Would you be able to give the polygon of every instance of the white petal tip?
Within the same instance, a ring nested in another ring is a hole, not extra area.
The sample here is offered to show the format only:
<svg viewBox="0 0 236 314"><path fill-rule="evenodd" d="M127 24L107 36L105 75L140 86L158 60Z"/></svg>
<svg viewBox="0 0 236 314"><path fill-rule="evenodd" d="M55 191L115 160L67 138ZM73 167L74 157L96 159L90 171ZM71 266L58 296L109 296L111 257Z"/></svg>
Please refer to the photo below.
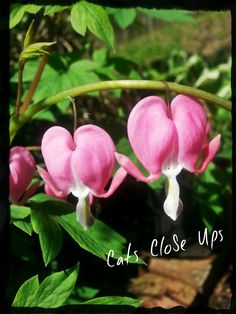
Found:
<svg viewBox="0 0 236 314"><path fill-rule="evenodd" d="M80 223L84 230L85 231L90 227L93 225L94 220L92 215L90 215L86 221L82 221L77 219L78 222Z"/></svg>
<svg viewBox="0 0 236 314"><path fill-rule="evenodd" d="M174 221L178 218L181 213L183 208L183 204L179 197L179 187L178 183L176 179L176 173L172 173L173 170L169 171L164 174L167 176L166 185L166 191L167 197L163 205L165 213Z"/></svg>
<svg viewBox="0 0 236 314"><path fill-rule="evenodd" d="M165 201L164 206L164 210L167 216L168 216L174 221L176 221L178 217L179 217L182 212L183 208L183 204L181 200L179 198L179 202L178 207L177 209L172 208L168 208L168 205Z"/></svg>
<svg viewBox="0 0 236 314"><path fill-rule="evenodd" d="M178 219L177 215L168 215L167 213L168 217L169 217L174 221L176 221L177 217Z"/></svg>

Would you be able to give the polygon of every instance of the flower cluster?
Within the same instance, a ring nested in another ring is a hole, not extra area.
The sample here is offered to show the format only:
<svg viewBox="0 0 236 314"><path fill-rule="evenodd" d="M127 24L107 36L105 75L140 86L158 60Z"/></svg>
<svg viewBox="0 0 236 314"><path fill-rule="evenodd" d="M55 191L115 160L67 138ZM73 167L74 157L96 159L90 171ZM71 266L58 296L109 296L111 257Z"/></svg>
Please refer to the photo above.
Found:
<svg viewBox="0 0 236 314"><path fill-rule="evenodd" d="M155 96L150 96L143 99L134 107L129 116L127 126L128 137L133 150L137 157L150 175L146 178L135 164L126 156L116 152L115 146L109 134L100 127L93 125L85 125L80 127L75 131L73 137L65 128L54 126L47 130L42 139L41 149L47 170L37 167L39 173L45 183L45 191L48 195L64 199L71 193L79 199L76 208L76 217L85 229L92 224L92 217L89 206L93 200L93 196L98 197L109 197L120 185L128 173L137 179L144 182L152 182L158 179L162 174L166 176L167 182L167 196L163 206L165 213L175 221L183 209L183 204L179 197L179 187L176 178L183 168L194 173L202 173L206 168L213 158L220 145L220 134L208 142L209 126L203 106L197 99L184 95L177 95L168 107L162 98ZM35 170L35 163L31 154L22 147L12 147L10 155L10 200L15 203L22 204L33 194L37 186L29 186ZM114 170L116 159L120 167L114 175L107 191L106 189Z"/></svg>

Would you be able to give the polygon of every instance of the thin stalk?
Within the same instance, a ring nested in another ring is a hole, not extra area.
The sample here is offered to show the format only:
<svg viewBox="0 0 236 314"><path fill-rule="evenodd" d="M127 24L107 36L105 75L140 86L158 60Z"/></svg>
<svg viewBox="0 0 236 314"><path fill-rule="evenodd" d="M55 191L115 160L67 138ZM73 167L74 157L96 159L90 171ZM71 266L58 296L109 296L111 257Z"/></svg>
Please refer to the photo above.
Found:
<svg viewBox="0 0 236 314"><path fill-rule="evenodd" d="M15 117L17 117L19 116L19 112L21 104L22 90L23 76L23 72L25 63L24 60L20 59L19 58L18 67L18 82L17 93L17 97L14 112Z"/></svg>
<svg viewBox="0 0 236 314"><path fill-rule="evenodd" d="M76 108L75 99L71 97L67 97L70 99L72 105L72 109L73 123L73 132L74 134L77 128L77 112Z"/></svg>
<svg viewBox="0 0 236 314"><path fill-rule="evenodd" d="M22 113L25 112L25 111L29 105L32 98L40 80L42 74L45 66L47 62L49 56L48 54L44 54L42 57L37 70L35 76L29 89L25 99L20 109L21 114Z"/></svg>
<svg viewBox="0 0 236 314"><path fill-rule="evenodd" d="M171 108L170 101L170 90L167 82L165 81L162 82L165 84L166 88L166 98L167 110L168 116L171 120L172 118Z"/></svg>
<svg viewBox="0 0 236 314"><path fill-rule="evenodd" d="M41 147L39 146L26 146L25 148L30 151L41 151Z"/></svg>
<svg viewBox="0 0 236 314"><path fill-rule="evenodd" d="M159 81L137 80L118 80L116 81L105 81L91 84L87 84L63 91L53 96L47 98L33 105L28 107L27 110L18 117L12 117L10 124L10 137L11 141L12 141L17 131L29 120L37 113L63 100L68 97L75 97L89 93L97 91L117 89L134 89L157 90L161 90L165 92L166 86L163 82ZM231 102L223 99L217 96L205 91L195 88L170 82L167 82L170 91L172 92L181 93L199 98L208 102L219 106L229 111L231 110Z"/></svg>

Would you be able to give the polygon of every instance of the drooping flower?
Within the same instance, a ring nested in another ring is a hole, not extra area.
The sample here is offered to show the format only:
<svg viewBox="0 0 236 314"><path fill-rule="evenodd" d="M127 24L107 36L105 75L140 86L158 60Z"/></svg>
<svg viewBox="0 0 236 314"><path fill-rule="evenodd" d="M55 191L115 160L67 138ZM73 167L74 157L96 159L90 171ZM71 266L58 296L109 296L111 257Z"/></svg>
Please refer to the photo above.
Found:
<svg viewBox="0 0 236 314"><path fill-rule="evenodd" d="M38 166L38 170L45 183L45 190L48 195L64 199L71 193L79 199L76 208L76 215L77 219L85 229L92 224L92 216L90 212L88 199L91 203L93 196L106 198L110 196L118 187L124 179L127 173L123 168L119 169L114 176L108 191L104 190L108 182L112 175L116 161L115 156L115 146L109 134L100 127L93 125L85 125L78 128L74 133L74 137L64 128L58 126L52 127L46 131L42 139L42 143L41 148L47 171Z"/></svg>
<svg viewBox="0 0 236 314"><path fill-rule="evenodd" d="M18 204L20 205L26 203L28 199L32 196L38 187L38 182L30 184L33 178L36 168L35 161L32 155L28 150L23 147L19 146L15 146L10 149L9 168L10 166L10 190L9 201L12 203Z"/></svg>
<svg viewBox="0 0 236 314"><path fill-rule="evenodd" d="M167 197L164 203L164 210L169 217L176 221L183 208L183 204L179 197L179 186L176 177L183 168L193 173L202 173L212 160L218 149L220 144L220 134L213 139L209 143L208 138L209 126L203 106L196 98L181 94L174 98L168 108L162 97L150 96L143 99L133 108L128 119L127 130L130 143L137 157L148 172L149 176L145 177L138 168L127 156L116 153L117 162L131 175L141 181L146 182L152 182L156 180L163 174L167 177L167 187L166 191Z"/></svg>

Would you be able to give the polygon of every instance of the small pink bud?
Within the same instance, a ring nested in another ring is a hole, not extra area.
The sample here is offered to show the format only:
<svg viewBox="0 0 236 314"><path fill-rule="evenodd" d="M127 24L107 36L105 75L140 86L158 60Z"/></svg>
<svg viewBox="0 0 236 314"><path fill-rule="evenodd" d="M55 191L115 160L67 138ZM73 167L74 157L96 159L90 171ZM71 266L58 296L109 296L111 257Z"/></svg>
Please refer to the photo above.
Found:
<svg viewBox="0 0 236 314"><path fill-rule="evenodd" d="M31 153L23 147L16 146L11 148L10 153L9 168L10 166L10 194L9 198L10 202L17 204L22 204L26 203L28 199L32 196L38 187L38 183L30 185L36 168L34 159Z"/></svg>

